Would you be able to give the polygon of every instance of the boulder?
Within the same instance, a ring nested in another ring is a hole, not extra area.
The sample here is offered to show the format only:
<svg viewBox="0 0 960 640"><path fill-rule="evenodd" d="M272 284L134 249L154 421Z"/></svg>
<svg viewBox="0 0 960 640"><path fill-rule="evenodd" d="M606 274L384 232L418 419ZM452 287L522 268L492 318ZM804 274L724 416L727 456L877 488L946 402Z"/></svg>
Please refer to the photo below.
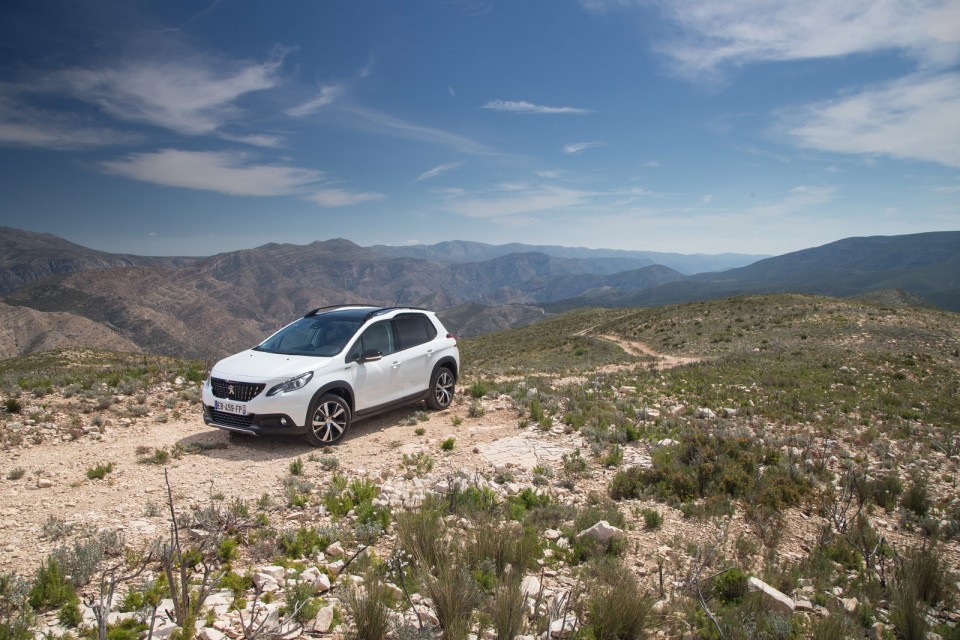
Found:
<svg viewBox="0 0 960 640"><path fill-rule="evenodd" d="M787 616L792 615L796 607L794 601L789 597L773 587L755 577L749 577L747 584L748 590L751 592L761 593L762 600L767 608Z"/></svg>
<svg viewBox="0 0 960 640"><path fill-rule="evenodd" d="M578 538L585 537L589 537L601 543L607 543L611 538L623 536L624 531L611 525L606 520L601 520L591 527L580 532L577 536Z"/></svg>
<svg viewBox="0 0 960 640"><path fill-rule="evenodd" d="M305 632L312 633L324 634L329 632L334 618L334 605L329 605L320 609L315 617L305 625Z"/></svg>

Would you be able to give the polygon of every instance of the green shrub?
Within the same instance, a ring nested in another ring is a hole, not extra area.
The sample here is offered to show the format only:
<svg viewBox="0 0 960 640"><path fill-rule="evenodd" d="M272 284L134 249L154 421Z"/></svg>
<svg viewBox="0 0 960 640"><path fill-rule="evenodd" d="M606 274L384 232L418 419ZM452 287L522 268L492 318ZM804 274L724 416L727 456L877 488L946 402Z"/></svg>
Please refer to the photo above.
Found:
<svg viewBox="0 0 960 640"><path fill-rule="evenodd" d="M615 474L610 483L608 490L610 495L614 500L635 499L640 498L643 494L644 486L644 470L638 466L633 466L619 471Z"/></svg>
<svg viewBox="0 0 960 640"><path fill-rule="evenodd" d="M481 404L475 401L470 403L468 410L468 415L473 418L477 418L481 417L485 414L485 410Z"/></svg>
<svg viewBox="0 0 960 640"><path fill-rule="evenodd" d="M4 402L4 407L7 413L13 414L17 414L21 413L23 407L20 401L16 398L7 398Z"/></svg>
<svg viewBox="0 0 960 640"><path fill-rule="evenodd" d="M632 572L618 562L608 559L602 559L594 570L596 577L591 580L585 605L588 614L584 629L584 637L593 640L631 640L644 637L653 620L652 606L655 600L648 594L642 592Z"/></svg>
<svg viewBox="0 0 960 640"><path fill-rule="evenodd" d="M354 626L347 634L348 640L385 640L390 629L390 593L377 574L372 572L364 578L364 589L353 588L347 593L346 602L353 616Z"/></svg>
<svg viewBox="0 0 960 640"><path fill-rule="evenodd" d="M29 593L30 589L26 581L18 576L10 574L0 574L0 640L33 640L34 634L32 629L34 621L33 611L29 603Z"/></svg>
<svg viewBox="0 0 960 640"><path fill-rule="evenodd" d="M73 584L66 580L66 576L62 564L52 557L48 557L46 561L42 562L39 568L33 585L29 593L29 605L35 609L44 610L58 608L78 598Z"/></svg>
<svg viewBox="0 0 960 640"><path fill-rule="evenodd" d="M13 469L7 474L6 479L13 481L18 480L24 477L27 472L22 467L18 467Z"/></svg>
<svg viewBox="0 0 960 640"><path fill-rule="evenodd" d="M646 508L642 510L645 527L650 530L658 529L663 523L663 516L655 509Z"/></svg>
<svg viewBox="0 0 960 640"><path fill-rule="evenodd" d="M288 468L291 475L296 476L302 476L304 473L304 465L303 461L299 456L290 463Z"/></svg>
<svg viewBox="0 0 960 640"><path fill-rule="evenodd" d="M440 446L443 451L452 451L455 447L455 443L456 441L454 437L449 437L442 441Z"/></svg>
<svg viewBox="0 0 960 640"><path fill-rule="evenodd" d="M741 602L747 593L748 576L739 568L733 568L714 577L712 583L712 592L717 599L723 604Z"/></svg>
<svg viewBox="0 0 960 640"><path fill-rule="evenodd" d="M107 464L99 463L91 468L87 469L86 474L87 478L92 480L95 479L102 479L106 477L106 475L113 471L114 467L113 463L105 463Z"/></svg>
<svg viewBox="0 0 960 640"><path fill-rule="evenodd" d="M330 545L331 541L328 536L319 532L314 528L301 526L296 531L283 533L279 536L278 543L281 550L286 557L296 559L310 556L323 551Z"/></svg>
<svg viewBox="0 0 960 640"><path fill-rule="evenodd" d="M489 613L493 628L497 638L514 638L520 634L526 613L525 602L525 596L521 589L522 572L514 571L504 576L494 586L489 603Z"/></svg>
<svg viewBox="0 0 960 640"><path fill-rule="evenodd" d="M928 482L924 476L917 474L912 479L910 484L901 499L901 506L919 518L927 515L932 505L929 493Z"/></svg>
<svg viewBox="0 0 960 640"><path fill-rule="evenodd" d="M79 598L75 597L61 606L57 615L57 620L62 626L70 628L78 628L83 621L83 615L80 606Z"/></svg>

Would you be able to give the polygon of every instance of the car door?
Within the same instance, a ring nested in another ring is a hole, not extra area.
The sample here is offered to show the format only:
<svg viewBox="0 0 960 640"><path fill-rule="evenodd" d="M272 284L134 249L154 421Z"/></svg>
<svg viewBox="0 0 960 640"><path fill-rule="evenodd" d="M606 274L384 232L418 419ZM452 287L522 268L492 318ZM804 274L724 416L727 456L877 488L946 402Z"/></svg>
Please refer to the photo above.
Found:
<svg viewBox="0 0 960 640"><path fill-rule="evenodd" d="M347 360L348 367L353 367L353 379L355 411L360 411L398 400L403 397L402 365L403 361L402 353L398 350L392 322L388 320L375 323L364 330L348 351ZM375 351L382 356L378 359L363 359L364 354L368 356Z"/></svg>
<svg viewBox="0 0 960 640"><path fill-rule="evenodd" d="M425 315L412 313L398 315L394 319L397 334L403 358L403 371L402 375L405 395L412 395L426 390L429 385L429 381L435 361L435 338L437 334L436 328Z"/></svg>

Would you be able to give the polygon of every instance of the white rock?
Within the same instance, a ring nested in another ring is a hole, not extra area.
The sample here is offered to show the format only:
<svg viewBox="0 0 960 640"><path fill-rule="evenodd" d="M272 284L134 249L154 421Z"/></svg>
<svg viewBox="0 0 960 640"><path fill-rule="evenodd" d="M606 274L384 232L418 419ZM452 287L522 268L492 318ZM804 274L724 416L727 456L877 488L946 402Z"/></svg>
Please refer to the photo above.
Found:
<svg viewBox="0 0 960 640"><path fill-rule="evenodd" d="M220 631L209 627L205 627L199 631L197 637L201 640L225 640L226 635Z"/></svg>
<svg viewBox="0 0 960 640"><path fill-rule="evenodd" d="M343 568L346 563L342 560L338 560L327 565L327 570L330 575L337 576Z"/></svg>
<svg viewBox="0 0 960 640"><path fill-rule="evenodd" d="M539 579L534 576L525 576L521 582L520 589L524 596L532 598L537 597L541 589L541 584Z"/></svg>
<svg viewBox="0 0 960 640"><path fill-rule="evenodd" d="M270 576L276 580L279 581L284 578L285 574L285 568L281 566L273 565L258 568L257 571L258 573L262 573Z"/></svg>
<svg viewBox="0 0 960 640"><path fill-rule="evenodd" d="M320 571L315 567L311 567L304 571L300 576L300 580L306 582L312 586L315 594L324 593L330 590L331 583L328 575Z"/></svg>
<svg viewBox="0 0 960 640"><path fill-rule="evenodd" d="M792 615L795 609L795 604L792 599L773 587L755 577L748 578L747 586L749 591L760 593L766 606L770 609L787 616Z"/></svg>
<svg viewBox="0 0 960 640"><path fill-rule="evenodd" d="M559 539L563 535L559 530L551 529L546 529L543 533L543 537L548 540L554 541Z"/></svg>
<svg viewBox="0 0 960 640"><path fill-rule="evenodd" d="M715 412L708 408L703 407L696 409L695 415L697 418L706 419L714 419L716 416Z"/></svg>
<svg viewBox="0 0 960 640"><path fill-rule="evenodd" d="M307 623L305 630L309 633L325 633L329 632L334 616L334 605L329 605L320 609L314 619Z"/></svg>
<svg viewBox="0 0 960 640"><path fill-rule="evenodd" d="M325 553L332 556L344 556L345 552L340 542L335 542L326 547Z"/></svg>
<svg viewBox="0 0 960 640"><path fill-rule="evenodd" d="M611 525L606 520L601 520L591 527L579 533L576 537L590 537L599 542L604 543L608 542L612 538L622 536L624 532L620 529Z"/></svg>
<svg viewBox="0 0 960 640"><path fill-rule="evenodd" d="M254 584L260 591L267 592L275 592L279 590L279 581L270 575L262 572L260 573L255 573L252 579Z"/></svg>
<svg viewBox="0 0 960 640"><path fill-rule="evenodd" d="M553 621L550 626L549 633L550 637L555 638L566 638L572 635L577 627L578 621L576 615L572 612L567 612L566 616Z"/></svg>

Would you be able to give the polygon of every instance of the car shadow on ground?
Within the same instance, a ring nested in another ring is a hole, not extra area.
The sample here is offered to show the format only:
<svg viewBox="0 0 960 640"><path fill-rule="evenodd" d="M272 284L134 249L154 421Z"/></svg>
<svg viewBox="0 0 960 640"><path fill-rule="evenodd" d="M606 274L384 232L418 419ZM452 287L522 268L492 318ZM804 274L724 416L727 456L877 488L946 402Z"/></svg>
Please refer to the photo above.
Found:
<svg viewBox="0 0 960 640"><path fill-rule="evenodd" d="M188 451L214 459L229 460L247 459L266 460L284 460L313 453L319 456L336 455L338 450L355 446L364 446L375 436L388 434L391 428L396 427L419 411L426 409L422 403L396 409L352 424L343 438L338 444L322 447L315 447L305 442L302 436L278 435L259 436L234 432L208 427L204 431L179 439L178 444ZM389 447L385 444L381 444L384 449Z"/></svg>

